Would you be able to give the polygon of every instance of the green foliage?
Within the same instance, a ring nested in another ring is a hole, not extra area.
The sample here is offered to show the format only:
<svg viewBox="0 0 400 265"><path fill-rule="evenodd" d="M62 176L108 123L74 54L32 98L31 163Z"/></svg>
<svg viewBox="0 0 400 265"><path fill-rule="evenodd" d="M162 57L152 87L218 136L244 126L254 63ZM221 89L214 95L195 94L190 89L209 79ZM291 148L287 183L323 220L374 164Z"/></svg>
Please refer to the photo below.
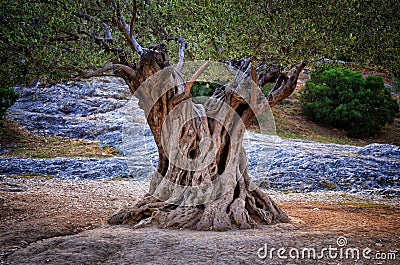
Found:
<svg viewBox="0 0 400 265"><path fill-rule="evenodd" d="M211 96L217 88L221 86L222 85L217 84L217 83L203 82L198 81L193 84L191 91L191 95L194 97L205 97L207 98ZM267 83L262 89L262 91L264 95L268 95L268 94L273 87L275 85L272 83Z"/></svg>
<svg viewBox="0 0 400 265"><path fill-rule="evenodd" d="M333 0L321 1L317 0L305 1L282 0L278 1L258 1L240 0L226 1L222 0L204 1L192 1L170 0L161 5L158 1L151 1L151 7L141 9L144 25L153 24L152 28L159 28L165 25L166 32L171 35L180 35L185 37L189 44L189 48L196 59L209 59L232 58L251 55L277 61L285 66L290 66L304 59L311 61L325 57L335 60L342 60L355 62L370 66L383 66L394 72L399 71L400 55L397 51L400 49L400 34L398 30L400 15L398 11L400 3L396 0L375 0L361 1L347 0L339 1ZM161 14L157 19L152 19L157 8ZM152 31L150 35L157 35L162 38L162 34ZM142 31L139 26L138 32Z"/></svg>
<svg viewBox="0 0 400 265"><path fill-rule="evenodd" d="M209 97L214 93L215 89L221 86L215 83L203 82L195 82L192 87L191 92L192 96L196 97L203 96Z"/></svg>
<svg viewBox="0 0 400 265"><path fill-rule="evenodd" d="M365 80L360 72L353 72L347 69L331 69L317 72L312 75L311 79L301 93L301 101L304 113L307 117L321 125L346 129L349 137L359 138L368 137L378 133L383 126L394 121L395 114L399 112L399 107L397 101L393 99L390 92L384 87L384 83L382 77L376 76L369 76Z"/></svg>
<svg viewBox="0 0 400 265"><path fill-rule="evenodd" d="M394 77L393 80L393 91L396 93L400 93L400 78L398 77Z"/></svg>
<svg viewBox="0 0 400 265"><path fill-rule="evenodd" d="M11 88L4 88L0 87L0 121L4 116L5 114L7 109L15 103L19 96L19 94L15 93L13 89Z"/></svg>
<svg viewBox="0 0 400 265"><path fill-rule="evenodd" d="M394 75L399 76L400 57L399 4L398 0L376 0L360 1L348 0L306 1L278 0L264 1L234 0L230 1L220 0L177 0L155 1L138 1L137 18L134 25L134 34L144 48L161 41L166 41L172 36L183 36L187 42L187 58L193 59L218 60L224 58L236 58L252 55L280 63L286 69L304 59L311 62L323 57L327 57L333 60L342 60L355 62L370 66L382 66ZM109 26L113 39L109 44L111 49L117 49L133 62L136 56L127 46L115 22L111 1L83 1L71 0L37 1L7 0L0 2L0 46L0 87L10 87L16 84L28 84L40 77L42 81L53 82L72 78L77 69L95 69L108 62L121 62L119 57L95 40L104 36L103 22ZM133 9L133 0L118 1L125 20L129 23ZM171 61L176 62L178 43L170 40L169 45ZM79 13L89 15L96 19L88 20L75 15Z"/></svg>
<svg viewBox="0 0 400 265"><path fill-rule="evenodd" d="M204 104L208 99L214 92L216 88L220 87L220 85L216 83L208 82L201 82L199 81L194 83L191 90L191 94L193 102L199 104Z"/></svg>
<svg viewBox="0 0 400 265"><path fill-rule="evenodd" d="M29 84L39 78L43 81L54 82L62 80L71 79L71 74L76 72L69 72L68 69L91 69L105 63L109 60L108 55L95 43L94 39L85 33L100 32L99 23L79 18L75 14L82 11L92 15L90 10L95 7L94 2L68 1L0 1L0 18L2 26L0 28L0 63L0 86L10 87L16 84ZM110 17L110 12L104 9L100 12L96 12L100 19Z"/></svg>
<svg viewBox="0 0 400 265"><path fill-rule="evenodd" d="M273 83L267 83L262 89L263 94L266 96L267 96L272 89L273 89L274 85Z"/></svg>

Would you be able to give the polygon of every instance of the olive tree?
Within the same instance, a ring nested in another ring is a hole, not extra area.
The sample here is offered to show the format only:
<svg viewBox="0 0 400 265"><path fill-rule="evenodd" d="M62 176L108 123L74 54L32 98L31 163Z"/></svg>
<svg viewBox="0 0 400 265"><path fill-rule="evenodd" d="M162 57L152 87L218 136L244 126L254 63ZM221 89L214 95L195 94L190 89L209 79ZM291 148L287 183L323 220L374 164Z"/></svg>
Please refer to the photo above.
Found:
<svg viewBox="0 0 400 265"><path fill-rule="evenodd" d="M323 3L311 1L200 1L128 1L105 0L101 1L2 1L1 6L1 40L2 81L4 85L25 84L39 80L44 84L65 79L110 75L123 78L144 111L158 150L158 166L152 177L149 191L133 208L124 210L110 218L110 224L128 223L136 226L155 225L161 227L184 228L218 231L237 228L253 228L259 225L289 221L288 217L272 199L251 182L247 170L247 158L242 143L244 133L256 116L290 95L296 86L297 80L307 61L311 63L322 57L351 60L384 66L395 71L399 56L389 51L399 43L398 32L391 20L377 20L376 28L386 34L365 29L360 31L367 14L378 18L384 11L398 19L398 14L390 9L358 3L351 1ZM193 103L190 97L192 85L210 66L209 60L226 59L226 70L232 74L233 80L217 89L204 105ZM208 60L188 77L184 73L185 58ZM379 56L370 53L378 42L389 35L390 41ZM266 97L259 89L270 82L274 86ZM372 42L357 44L366 36L373 36ZM398 7L397 1L391 1L392 7ZM245 57L237 60L229 58Z"/></svg>

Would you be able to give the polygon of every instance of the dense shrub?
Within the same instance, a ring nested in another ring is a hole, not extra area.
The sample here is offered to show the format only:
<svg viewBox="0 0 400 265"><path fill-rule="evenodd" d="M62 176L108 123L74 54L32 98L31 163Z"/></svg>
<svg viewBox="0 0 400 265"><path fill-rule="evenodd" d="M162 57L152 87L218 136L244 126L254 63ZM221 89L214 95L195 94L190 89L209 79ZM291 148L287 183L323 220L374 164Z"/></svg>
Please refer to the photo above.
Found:
<svg viewBox="0 0 400 265"><path fill-rule="evenodd" d="M192 96L197 97L206 96L204 97L209 97L213 94L215 89L221 85L215 84L217 83L203 82L195 82L192 87L191 92Z"/></svg>
<svg viewBox="0 0 400 265"><path fill-rule="evenodd" d="M214 92L216 88L221 87L218 84L210 82L200 82L198 81L193 84L191 91L191 94L193 102L196 103L200 104L204 104L207 100Z"/></svg>
<svg viewBox="0 0 400 265"><path fill-rule="evenodd" d="M7 109L15 103L19 96L18 94L14 92L13 88L4 88L0 87L0 119L2 119L3 118L5 114Z"/></svg>
<svg viewBox="0 0 400 265"><path fill-rule="evenodd" d="M353 72L347 69L331 69L319 71L312 75L311 79L306 85L301 94L301 101L304 113L308 118L316 122L320 125L345 129L350 137L360 138L372 136L380 131L383 126L394 121L395 114L399 112L399 107L396 100L392 97L390 91L384 87L384 83L382 77L376 76L370 76L364 79L360 72Z"/></svg>

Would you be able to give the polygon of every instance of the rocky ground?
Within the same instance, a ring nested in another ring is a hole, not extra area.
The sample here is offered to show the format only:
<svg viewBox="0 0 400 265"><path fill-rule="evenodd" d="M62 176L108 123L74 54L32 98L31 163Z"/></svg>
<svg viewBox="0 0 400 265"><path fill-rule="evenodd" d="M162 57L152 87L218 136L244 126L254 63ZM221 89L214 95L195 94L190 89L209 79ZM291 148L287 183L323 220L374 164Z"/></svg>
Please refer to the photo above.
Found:
<svg viewBox="0 0 400 265"><path fill-rule="evenodd" d="M81 158L61 157L49 159L18 158L10 156L7 148L0 146L0 264L211 264L398 264L400 245L400 217L399 198L400 146L376 144L361 147L345 145L324 144L300 140L288 140L277 137L249 133L244 141L249 159L249 169L254 181L268 192L291 217L291 223L262 227L256 230L232 231L223 233L186 231L160 230L151 228L135 230L124 226L110 227L106 224L109 216L123 208L131 206L148 189L148 175L156 164L156 151L142 111L138 108L136 100L130 98L127 88L118 80L99 78L86 82L61 84L47 88L18 89L22 98L8 111L7 118L19 124L29 131L42 135L55 135L99 142L103 146L111 145L120 151L120 155L107 158ZM300 250L313 247L318 251L330 247L345 251L349 248L370 249L371 260L361 256L358 261L344 257L331 258L326 251L322 260L295 258L279 258L276 251L264 259L257 256L264 256L266 243L269 250L282 248ZM341 246L343 239L336 241L340 236L347 238L347 244ZM378 260L384 254L387 260Z"/></svg>
<svg viewBox="0 0 400 265"><path fill-rule="evenodd" d="M249 136L251 144L246 147L249 158L249 169L254 181L263 187L281 190L304 191L331 190L382 194L400 198L400 146L377 144L360 147L318 143L299 140L285 140L280 138L255 135ZM62 158L44 159L14 158L0 158L0 174L7 175L35 175L50 176L61 179L80 179L97 180L119 178L125 178L135 180L150 180L150 173L154 170L156 152L133 151L132 156L105 158ZM142 149L140 144L136 144L137 148ZM145 155L136 155L143 152Z"/></svg>
<svg viewBox="0 0 400 265"><path fill-rule="evenodd" d="M0 264L206 264L398 264L400 245L400 208L397 200L374 197L359 197L340 192L283 193L276 191L267 191L291 217L291 223L261 227L255 230L220 232L162 230L153 228L134 230L130 227L120 226L111 227L106 224L108 217L120 209L132 206L147 188L148 182L130 181L87 181L48 179L38 177L32 178L10 178L0 177ZM323 251L324 258L315 260L306 255L296 258L296 251L292 250L293 259L288 255L291 249L303 250L307 248L315 249L318 256L324 248L336 248L331 255ZM350 256L340 258L340 248L344 254L348 248L357 248L360 252L359 261ZM276 252L269 252L273 248L278 249L283 247L287 249L286 258L279 258ZM369 247L371 251L364 257L361 251ZM386 260L376 260L384 254Z"/></svg>

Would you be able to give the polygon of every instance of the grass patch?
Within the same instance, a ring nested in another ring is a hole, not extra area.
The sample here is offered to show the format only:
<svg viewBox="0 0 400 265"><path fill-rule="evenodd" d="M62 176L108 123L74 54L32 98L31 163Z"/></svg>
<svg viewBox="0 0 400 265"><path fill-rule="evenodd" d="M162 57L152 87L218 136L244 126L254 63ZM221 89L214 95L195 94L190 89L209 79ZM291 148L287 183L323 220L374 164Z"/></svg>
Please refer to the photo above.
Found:
<svg viewBox="0 0 400 265"><path fill-rule="evenodd" d="M320 183L322 187L327 189L330 190L334 190L338 188L338 185L329 181L321 181L321 183Z"/></svg>
<svg viewBox="0 0 400 265"><path fill-rule="evenodd" d="M363 198L361 198L358 196L346 193L344 193L339 196L341 197L343 197L341 198L351 201L355 202L354 201L360 202L366 200Z"/></svg>
<svg viewBox="0 0 400 265"><path fill-rule="evenodd" d="M120 152L116 149L110 146L106 145L107 146L103 146L103 150L104 150L106 154L111 155L118 155L119 153Z"/></svg>
<svg viewBox="0 0 400 265"><path fill-rule="evenodd" d="M0 145L3 153L0 157L40 158L71 157L76 157L105 158L114 156L118 154L118 150L108 146L102 148L95 142L58 137L45 137L33 133L27 132L10 120L0 120Z"/></svg>
<svg viewBox="0 0 400 265"><path fill-rule="evenodd" d="M130 179L130 176L118 176L111 178L110 181L125 181Z"/></svg>
<svg viewBox="0 0 400 265"><path fill-rule="evenodd" d="M357 209L364 210L373 210L378 212L379 214L391 216L398 217L400 216L400 207L397 205L372 202L368 200L362 200L358 199L358 201L354 201L342 202L338 203L344 206L349 206Z"/></svg>
<svg viewBox="0 0 400 265"><path fill-rule="evenodd" d="M395 209L397 208L392 205L379 203L368 201L360 201L358 202L353 201L349 202L343 202L340 204L356 207L362 209L373 209L377 208L388 209Z"/></svg>
<svg viewBox="0 0 400 265"><path fill-rule="evenodd" d="M54 178L52 175L48 175L32 174L23 174L25 175L11 176L7 176L7 178L18 179L34 179L39 178L47 180L50 180Z"/></svg>
<svg viewBox="0 0 400 265"><path fill-rule="evenodd" d="M278 190L283 194L287 194L286 195L291 193L291 191L284 189L280 189L282 190Z"/></svg>

